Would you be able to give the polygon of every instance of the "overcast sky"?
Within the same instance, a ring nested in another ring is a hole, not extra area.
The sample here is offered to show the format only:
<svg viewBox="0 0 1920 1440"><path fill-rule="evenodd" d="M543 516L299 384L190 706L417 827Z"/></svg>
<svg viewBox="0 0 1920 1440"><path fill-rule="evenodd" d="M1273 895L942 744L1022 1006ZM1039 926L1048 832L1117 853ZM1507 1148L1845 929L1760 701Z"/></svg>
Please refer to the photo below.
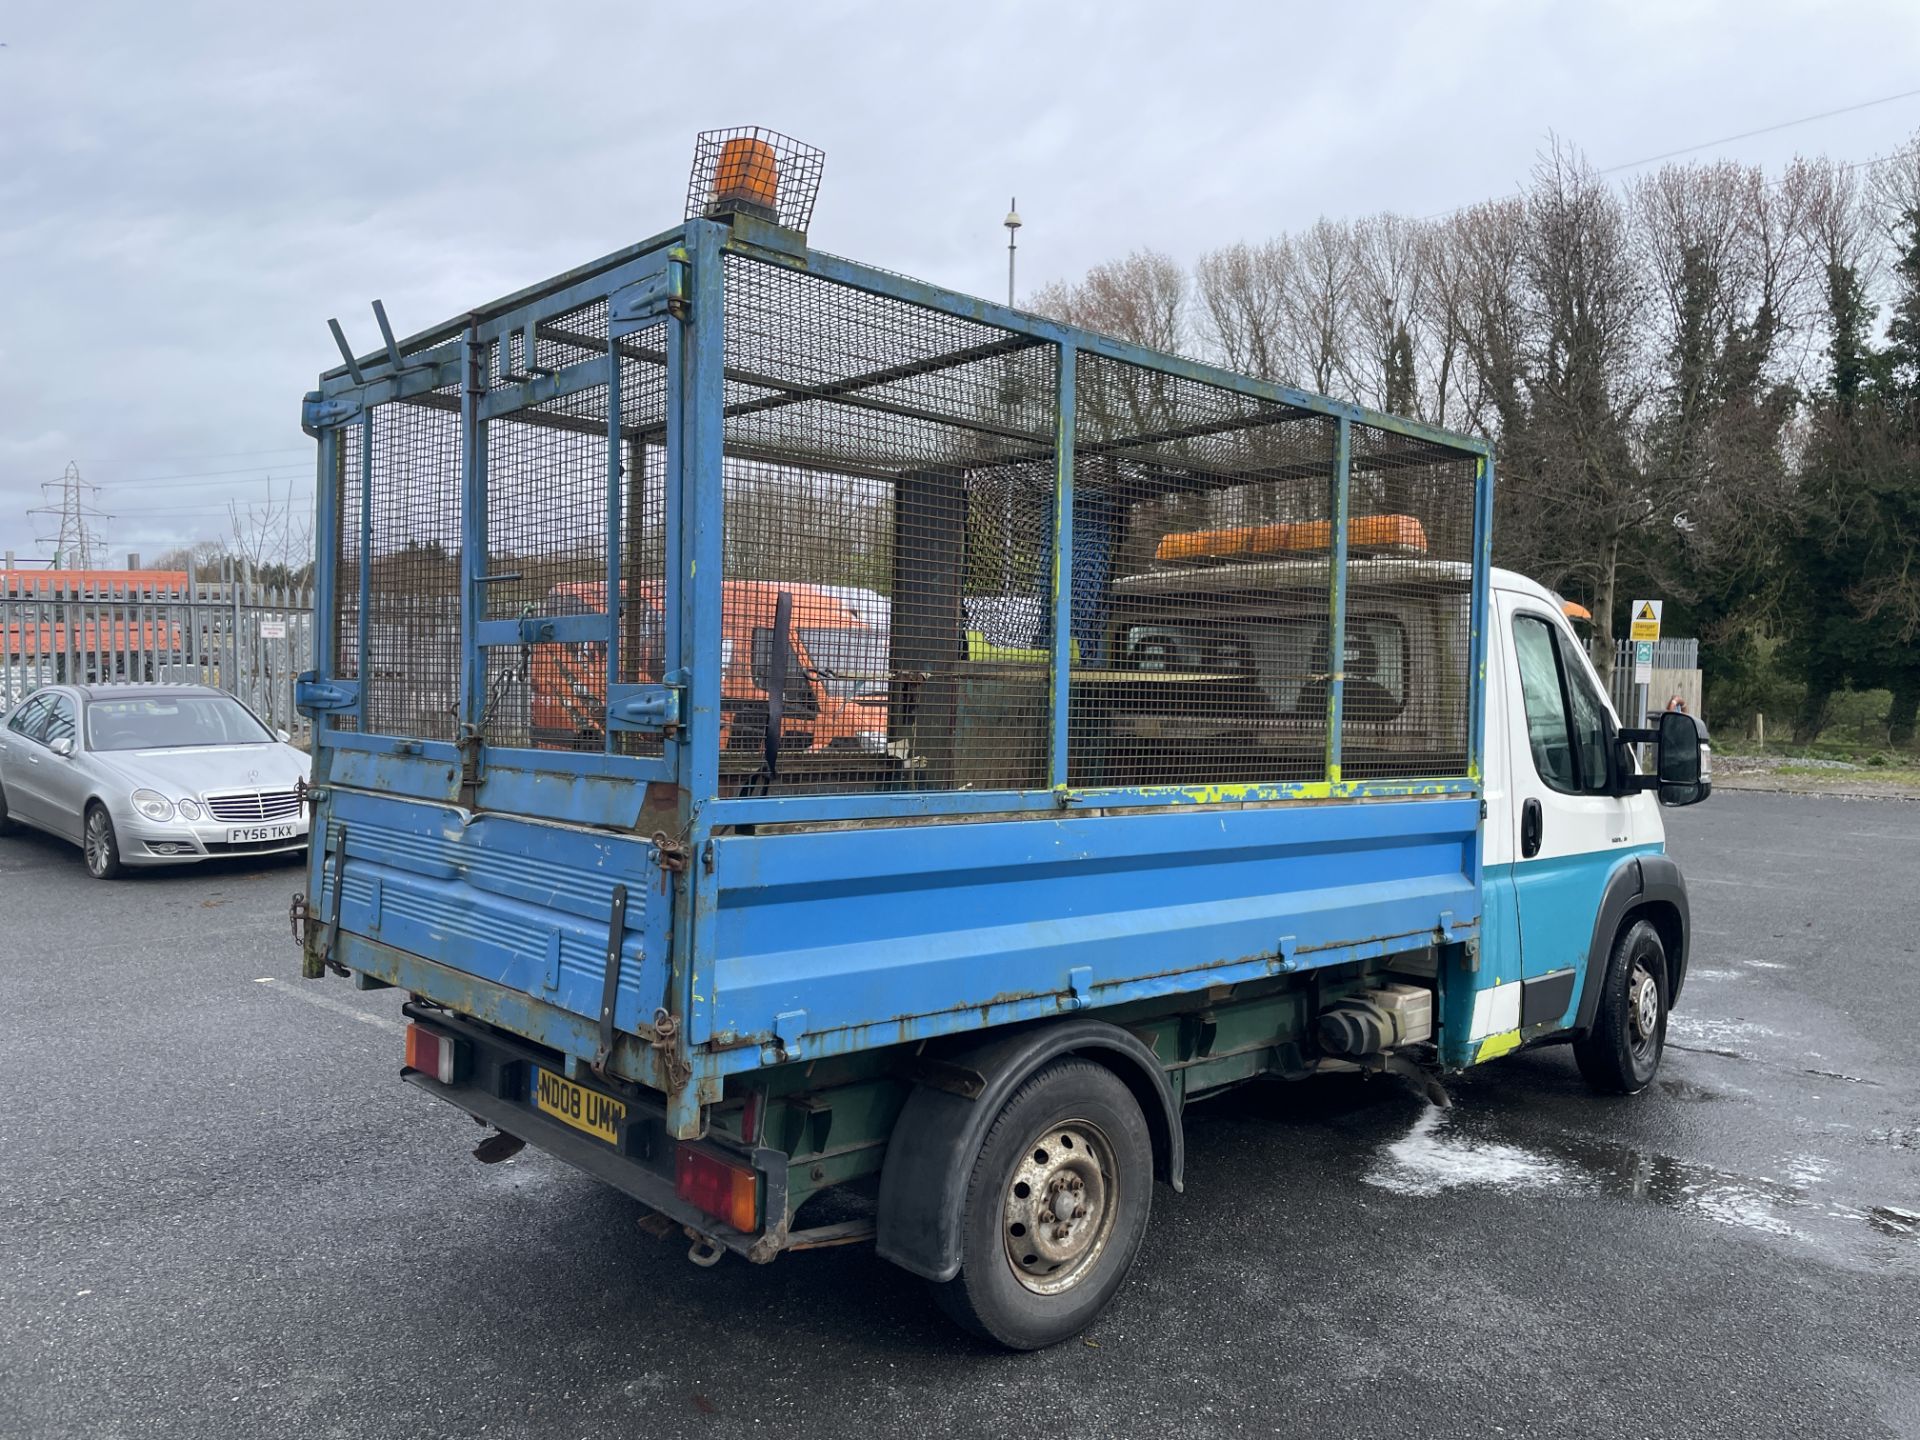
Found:
<svg viewBox="0 0 1920 1440"><path fill-rule="evenodd" d="M364 353L376 340L367 301L380 296L402 335L667 227L680 216L694 131L733 124L769 124L824 148L829 159L811 238L822 247L973 293L1003 293L1006 201L1020 197L1022 291L1144 245L1190 260L1205 247L1299 228L1319 215L1430 214L1514 189L1550 129L1607 166L1920 87L1920 2L1572 4L1450 0L1443 4L825 4L685 7L624 6L100 4L0 6L0 547L44 557L28 508L73 459L96 485L114 563L223 529L225 501L287 484L310 497L313 450L298 428L299 397L336 358L324 322L339 315ZM1774 166L1797 151L1866 160L1920 129L1918 96L1703 151Z"/></svg>

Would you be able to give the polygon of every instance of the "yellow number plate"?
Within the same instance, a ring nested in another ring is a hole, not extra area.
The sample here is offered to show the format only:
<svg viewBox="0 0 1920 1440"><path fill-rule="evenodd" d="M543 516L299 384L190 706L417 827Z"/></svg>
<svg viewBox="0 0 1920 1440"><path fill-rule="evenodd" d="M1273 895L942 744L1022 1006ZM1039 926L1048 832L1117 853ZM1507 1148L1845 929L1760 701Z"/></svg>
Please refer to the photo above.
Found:
<svg viewBox="0 0 1920 1440"><path fill-rule="evenodd" d="M618 1144L619 1126L627 1114L623 1103L586 1088L535 1065L531 1068L531 1097L539 1110L582 1132L612 1144Z"/></svg>

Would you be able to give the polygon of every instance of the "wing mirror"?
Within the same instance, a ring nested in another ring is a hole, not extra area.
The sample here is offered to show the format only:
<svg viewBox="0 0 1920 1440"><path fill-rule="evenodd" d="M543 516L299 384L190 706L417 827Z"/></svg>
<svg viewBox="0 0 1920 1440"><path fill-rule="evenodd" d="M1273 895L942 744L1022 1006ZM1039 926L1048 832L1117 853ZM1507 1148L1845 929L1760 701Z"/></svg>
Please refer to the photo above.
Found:
<svg viewBox="0 0 1920 1440"><path fill-rule="evenodd" d="M287 744L291 743L292 737L289 731L283 728L275 729L275 734L280 743Z"/></svg>
<svg viewBox="0 0 1920 1440"><path fill-rule="evenodd" d="M49 742L49 748L54 754L64 757L71 756L75 748L73 739L69 737L60 737Z"/></svg>
<svg viewBox="0 0 1920 1440"><path fill-rule="evenodd" d="M1696 803L1706 797L1703 787L1703 745L1699 727L1691 715L1681 711L1668 711L1661 714L1657 727L1658 745L1657 773L1660 802L1670 806L1682 806Z"/></svg>
<svg viewBox="0 0 1920 1440"><path fill-rule="evenodd" d="M1625 775L1619 793L1656 790L1661 804L1674 807L1697 804L1711 794L1710 748L1703 727L1691 715L1680 711L1661 712L1653 728L1618 731L1617 739L1627 744L1652 745L1656 752L1654 775ZM1630 769L1630 761L1622 749L1622 765Z"/></svg>

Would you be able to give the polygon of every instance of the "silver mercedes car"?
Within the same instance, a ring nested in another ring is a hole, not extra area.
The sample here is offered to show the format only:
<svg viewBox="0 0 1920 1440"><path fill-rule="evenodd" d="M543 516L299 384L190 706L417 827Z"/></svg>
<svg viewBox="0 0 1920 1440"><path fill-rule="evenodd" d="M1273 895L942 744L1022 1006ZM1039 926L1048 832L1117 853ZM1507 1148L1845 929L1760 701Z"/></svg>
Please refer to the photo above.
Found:
<svg viewBox="0 0 1920 1440"><path fill-rule="evenodd" d="M112 879L127 867L190 863L221 855L285 853L305 848L309 821L295 786L309 773L309 759L232 695L197 685L103 684L44 687L25 699L0 722L0 834L17 821L79 844L91 874Z"/></svg>

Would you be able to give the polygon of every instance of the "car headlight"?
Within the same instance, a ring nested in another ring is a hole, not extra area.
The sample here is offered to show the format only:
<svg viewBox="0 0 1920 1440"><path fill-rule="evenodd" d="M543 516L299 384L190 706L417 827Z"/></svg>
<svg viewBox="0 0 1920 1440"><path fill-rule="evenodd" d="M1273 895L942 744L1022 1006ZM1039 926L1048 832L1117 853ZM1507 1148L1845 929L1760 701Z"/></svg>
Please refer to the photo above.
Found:
<svg viewBox="0 0 1920 1440"><path fill-rule="evenodd" d="M148 789L139 789L132 793L132 802L141 815L152 821L163 822L173 818L175 811L174 803L163 795Z"/></svg>
<svg viewBox="0 0 1920 1440"><path fill-rule="evenodd" d="M202 808L198 802L189 798L182 798L176 805L177 813L181 819L190 822L198 822L202 817Z"/></svg>

